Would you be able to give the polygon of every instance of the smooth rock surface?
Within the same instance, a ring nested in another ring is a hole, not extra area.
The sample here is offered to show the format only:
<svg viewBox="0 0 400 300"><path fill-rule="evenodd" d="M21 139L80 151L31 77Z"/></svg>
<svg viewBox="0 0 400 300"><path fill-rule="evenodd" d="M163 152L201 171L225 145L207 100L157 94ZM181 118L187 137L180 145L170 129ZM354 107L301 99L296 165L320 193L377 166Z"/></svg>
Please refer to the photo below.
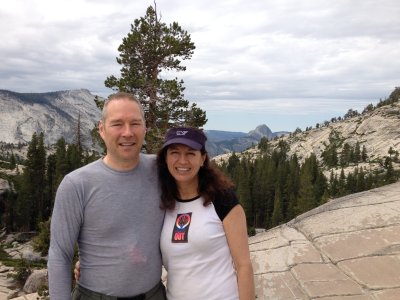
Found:
<svg viewBox="0 0 400 300"><path fill-rule="evenodd" d="M255 277L257 299L277 299L288 300L292 299L357 300L383 300L400 299L400 182L372 190L350 195L333 200L300 216L285 224L249 238L249 242Z"/></svg>

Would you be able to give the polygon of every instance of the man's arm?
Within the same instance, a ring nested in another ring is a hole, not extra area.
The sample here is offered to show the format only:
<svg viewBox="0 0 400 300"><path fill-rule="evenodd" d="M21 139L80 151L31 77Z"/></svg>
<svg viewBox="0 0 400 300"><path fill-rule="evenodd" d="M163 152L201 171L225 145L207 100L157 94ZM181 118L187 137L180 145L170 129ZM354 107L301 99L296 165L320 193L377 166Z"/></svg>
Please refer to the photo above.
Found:
<svg viewBox="0 0 400 300"><path fill-rule="evenodd" d="M71 300L71 287L72 281L71 266L74 253L74 249L79 233L83 218L83 207L82 202L73 183L67 176L63 180L58 188L51 221L51 229L49 255L48 264L49 284L50 298L57 300Z"/></svg>

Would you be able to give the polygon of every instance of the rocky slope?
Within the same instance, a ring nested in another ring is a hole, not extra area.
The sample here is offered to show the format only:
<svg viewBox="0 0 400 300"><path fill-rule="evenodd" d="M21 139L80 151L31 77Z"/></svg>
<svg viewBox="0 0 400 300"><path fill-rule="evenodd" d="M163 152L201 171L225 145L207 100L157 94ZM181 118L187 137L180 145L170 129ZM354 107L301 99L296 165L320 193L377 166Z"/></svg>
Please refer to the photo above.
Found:
<svg viewBox="0 0 400 300"><path fill-rule="evenodd" d="M81 131L86 145L91 145L90 131L98 121L100 117L100 111L96 106L94 99L96 97L87 90L78 90L62 91L46 93L17 93L0 89L0 141L7 143L25 143L30 141L34 132L38 133L43 132L45 137L46 144L54 144L60 137L64 137L67 142L71 142L76 135L79 115L81 122Z"/></svg>
<svg viewBox="0 0 400 300"><path fill-rule="evenodd" d="M306 131L283 136L278 140L274 140L269 143L275 148L280 140L286 141L290 147L289 155L296 154L300 160L304 159L310 155L310 153L315 153L318 159L321 159L321 154L330 143L329 136L334 133L341 142L342 146L346 143L354 147L358 141L361 147L365 146L367 151L369 161L372 162L388 156L388 151L391 147L395 150L400 151L400 102L393 103L395 104L379 107L372 111L347 119L335 122L316 128ZM254 157L260 154L259 150L256 147L243 152L242 155L249 155ZM230 154L224 154L213 158L217 161L229 159Z"/></svg>
<svg viewBox="0 0 400 300"><path fill-rule="evenodd" d="M295 218L291 221L250 238L249 243L255 278L257 299L292 300L298 299L351 300L396 300L400 298L400 182L394 184L336 199Z"/></svg>

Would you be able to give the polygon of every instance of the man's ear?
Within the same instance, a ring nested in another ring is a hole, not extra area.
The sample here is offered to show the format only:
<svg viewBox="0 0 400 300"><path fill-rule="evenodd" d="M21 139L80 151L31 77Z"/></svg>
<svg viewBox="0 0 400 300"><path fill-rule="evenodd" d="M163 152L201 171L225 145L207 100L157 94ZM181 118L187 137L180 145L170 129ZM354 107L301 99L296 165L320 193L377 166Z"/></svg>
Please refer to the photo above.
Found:
<svg viewBox="0 0 400 300"><path fill-rule="evenodd" d="M100 120L98 124L98 130L101 137L102 137L102 135L104 131L104 125L102 121Z"/></svg>

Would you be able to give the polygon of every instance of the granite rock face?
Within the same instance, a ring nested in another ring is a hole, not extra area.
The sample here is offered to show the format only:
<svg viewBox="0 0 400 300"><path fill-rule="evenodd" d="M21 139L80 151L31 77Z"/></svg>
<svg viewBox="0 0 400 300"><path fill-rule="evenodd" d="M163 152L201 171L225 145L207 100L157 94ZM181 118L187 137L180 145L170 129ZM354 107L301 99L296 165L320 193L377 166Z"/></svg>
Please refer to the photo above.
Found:
<svg viewBox="0 0 400 300"><path fill-rule="evenodd" d="M280 140L285 141L289 146L288 157L296 154L301 162L312 153L316 154L317 159L321 161L321 155L330 143L330 137L335 136L335 139L341 143L341 147L346 143L354 147L358 141L361 149L365 146L368 157L368 162L370 165L373 161L386 157L390 148L399 151L400 141L400 101L390 105L383 106L371 111L354 117L339 121L329 123L310 130L282 136L279 140L270 141L271 148L276 148ZM260 154L259 148L255 147L240 153L235 154L239 156L244 155L247 157L258 157ZM216 162L227 161L232 153L228 153L217 156L213 158ZM338 153L340 154L342 148L339 148Z"/></svg>
<svg viewBox="0 0 400 300"><path fill-rule="evenodd" d="M259 234L249 239L250 248L255 277L257 299L312 299L337 300L341 299L356 300L391 300L400 299L400 182L390 185L336 199L299 216L288 223Z"/></svg>
<svg viewBox="0 0 400 300"><path fill-rule="evenodd" d="M46 144L55 144L59 138L64 137L67 142L72 142L76 134L78 125L78 120L80 117L80 127L81 133L84 139L84 144L91 145L91 139L90 132L99 120L101 113L94 102L95 96L91 94L88 90L83 89L81 90L74 90L45 93L17 93L9 91L0 90L0 118L2 121L0 124L0 141L8 143L26 143L31 140L33 133L44 133Z"/></svg>

